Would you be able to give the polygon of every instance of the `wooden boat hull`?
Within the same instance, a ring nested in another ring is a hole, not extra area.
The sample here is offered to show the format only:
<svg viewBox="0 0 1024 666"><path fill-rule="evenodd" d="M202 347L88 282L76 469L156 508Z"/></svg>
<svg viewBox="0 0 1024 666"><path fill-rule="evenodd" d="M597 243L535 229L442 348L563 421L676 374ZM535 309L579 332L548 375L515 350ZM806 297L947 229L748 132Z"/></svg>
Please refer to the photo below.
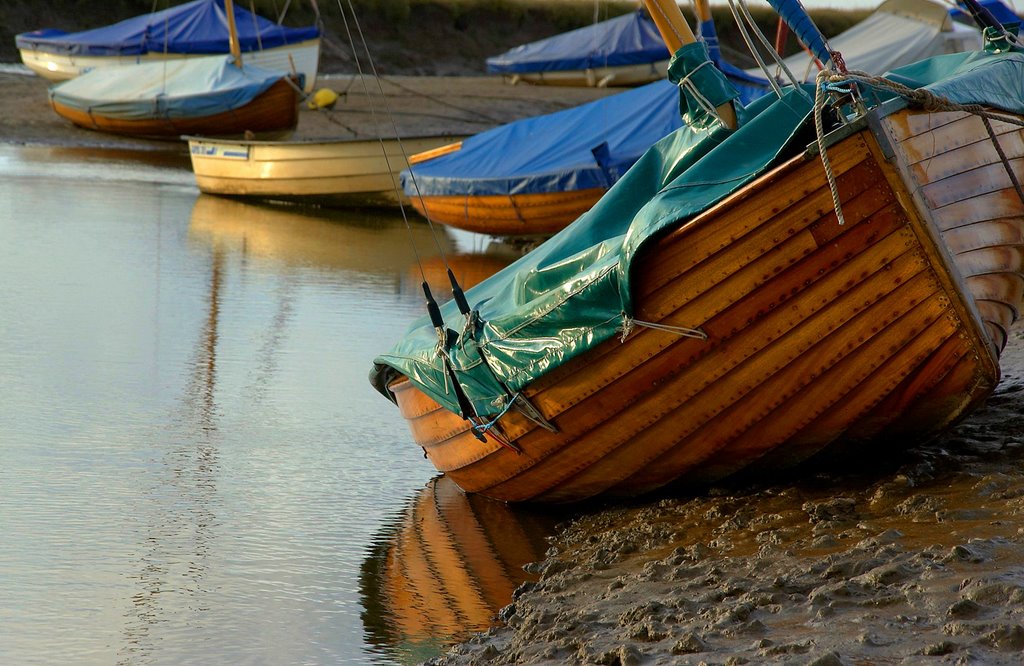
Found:
<svg viewBox="0 0 1024 666"><path fill-rule="evenodd" d="M352 140L272 142L212 140L189 136L190 156L198 187L204 193L238 197L295 201L326 205L371 205L393 206L402 200L397 175L408 166L407 155L435 149L452 141L452 136L404 137L400 143L396 140Z"/></svg>
<svg viewBox="0 0 1024 666"><path fill-rule="evenodd" d="M390 385L401 411L430 461L465 490L509 501L575 501L603 493L623 495L646 493L672 483L704 485L744 470L762 472L799 463L833 443L925 436L949 426L989 396L999 379L998 355L1024 292L1022 269L1024 207L988 137L973 130L980 120L962 115L901 111L880 120L876 132L864 128L827 149L837 176L846 223L838 225L819 157L804 155L790 160L648 246L634 263L635 319L703 330L706 341L641 326L623 341L611 339L540 378L521 392L558 432L542 428L514 409L505 414L483 444L476 440L460 417L443 409L403 378ZM1018 170L1024 153L1021 128L996 123L1002 145Z"/></svg>
<svg viewBox="0 0 1024 666"><path fill-rule="evenodd" d="M426 196L411 199L411 203L418 212L432 221L468 231L502 237L529 236L544 236L556 233L590 209L606 192L603 187L582 190L508 195L484 195L480 196L460 195Z"/></svg>
<svg viewBox="0 0 1024 666"><path fill-rule="evenodd" d="M194 57L208 57L202 54L195 55L152 53L136 56L83 56L67 54L59 54L33 49L19 49L22 61L28 68L41 77L54 83L74 78L86 71L102 67L139 64L149 62ZM280 72L302 74L305 82L304 89L307 93L314 89L318 72L320 38L257 52L245 52L243 58L245 63Z"/></svg>
<svg viewBox="0 0 1024 666"><path fill-rule="evenodd" d="M236 109L207 116L182 118L156 117L137 119L116 118L73 108L51 99L51 106L56 113L77 126L87 129L136 137L164 139L177 139L184 135L197 134L212 136L241 136L249 132L259 136L269 137L286 135L294 130L298 121L298 92L290 81L282 78L250 102Z"/></svg>
<svg viewBox="0 0 1024 666"><path fill-rule="evenodd" d="M651 63L610 67L602 67L579 70L555 70L512 74L504 77L507 82L513 85L524 82L536 85L546 85L584 87L606 87L635 86L666 79L668 60Z"/></svg>

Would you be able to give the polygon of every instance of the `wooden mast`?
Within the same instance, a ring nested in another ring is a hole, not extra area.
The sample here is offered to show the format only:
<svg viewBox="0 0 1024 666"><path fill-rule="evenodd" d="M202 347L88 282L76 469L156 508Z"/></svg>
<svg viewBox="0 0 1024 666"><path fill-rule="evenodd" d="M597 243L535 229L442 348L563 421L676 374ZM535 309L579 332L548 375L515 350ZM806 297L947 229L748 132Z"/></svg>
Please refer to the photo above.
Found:
<svg viewBox="0 0 1024 666"><path fill-rule="evenodd" d="M230 52L237 67L242 68L242 60L233 5L233 0L224 0L224 5L228 23L229 35L229 44Z"/></svg>
<svg viewBox="0 0 1024 666"><path fill-rule="evenodd" d="M684 45L695 42L696 38L680 11L674 0L643 0L645 6L655 23L670 53L674 53ZM731 102L727 102L716 108L723 122L729 129L734 129L737 125L734 107ZM698 3L698 12L700 12L700 3Z"/></svg>

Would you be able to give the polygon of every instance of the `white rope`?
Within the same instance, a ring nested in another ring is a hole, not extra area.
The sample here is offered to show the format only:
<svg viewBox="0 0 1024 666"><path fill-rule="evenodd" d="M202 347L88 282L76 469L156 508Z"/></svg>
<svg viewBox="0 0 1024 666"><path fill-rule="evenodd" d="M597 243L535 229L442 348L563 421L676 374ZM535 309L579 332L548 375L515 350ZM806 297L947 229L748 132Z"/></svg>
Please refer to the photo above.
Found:
<svg viewBox="0 0 1024 666"><path fill-rule="evenodd" d="M831 69L823 69L816 77L815 103L813 111L817 144L831 194L838 222L841 226L845 221L841 208L836 178L826 151L822 112L826 104L826 93L828 89L847 84L859 83L869 87L878 88L890 91L927 111L960 111L981 117L985 122L998 153L1002 156L1002 150L989 123L990 119L1024 127L1024 120L1015 116L994 112L978 104L961 104L935 94L923 88L915 89L885 78L871 75L863 71L851 70L844 73L839 73ZM1011 180L1023 200L1024 194L1005 158L1002 159L1009 172Z"/></svg>
<svg viewBox="0 0 1024 666"><path fill-rule="evenodd" d="M690 79L695 74L704 67L709 65L713 67L713 63L709 60L705 60L679 81L678 86L685 91L690 93L702 110L717 119L721 124L725 125L724 120L718 112L717 109L711 102Z"/></svg>
<svg viewBox="0 0 1024 666"><path fill-rule="evenodd" d="M656 330L673 333L682 337L688 337L703 340L708 340L708 335L700 329L676 326L654 322L649 322L633 318L622 312L623 322L621 328L620 342L624 342L634 330L637 325Z"/></svg>
<svg viewBox="0 0 1024 666"><path fill-rule="evenodd" d="M777 72L780 69L786 76L795 89L796 89L810 102L810 97L804 92L796 78L786 64L780 53L777 53L775 49L757 25L750 13L746 0L736 0L752 31L759 40L765 49L771 56L775 64ZM762 70L770 81L774 81L775 77L770 74L764 67ZM733 0L729 0L731 5Z"/></svg>
<svg viewBox="0 0 1024 666"><path fill-rule="evenodd" d="M831 70L825 69L818 73L816 80L815 99L813 112L817 144L831 194L839 226L845 224L845 219L842 212L837 182L826 149L822 115L825 105L825 92L829 77L835 73Z"/></svg>

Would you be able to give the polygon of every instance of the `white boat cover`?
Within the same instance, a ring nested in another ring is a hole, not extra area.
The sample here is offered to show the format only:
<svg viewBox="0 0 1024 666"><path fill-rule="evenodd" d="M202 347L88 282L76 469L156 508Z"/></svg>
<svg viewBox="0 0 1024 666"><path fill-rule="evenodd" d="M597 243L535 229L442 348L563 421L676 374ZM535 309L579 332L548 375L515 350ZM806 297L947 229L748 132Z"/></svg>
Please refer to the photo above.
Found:
<svg viewBox="0 0 1024 666"><path fill-rule="evenodd" d="M217 55L206 57L171 60L139 64L97 68L78 77L52 87L50 91L51 99L69 107L111 118L138 120L153 118L190 118L205 117L244 106L283 77L282 73L247 64L241 69L234 64L230 56Z"/></svg>
<svg viewBox="0 0 1024 666"><path fill-rule="evenodd" d="M887 0L864 20L828 41L832 49L841 53L848 68L878 74L920 60L938 55L977 50L982 47L981 34L978 29L954 22L947 7L929 0ZM804 82L813 81L819 70L809 53L798 53L783 60L795 77ZM749 69L748 73L755 76L764 76L760 69Z"/></svg>

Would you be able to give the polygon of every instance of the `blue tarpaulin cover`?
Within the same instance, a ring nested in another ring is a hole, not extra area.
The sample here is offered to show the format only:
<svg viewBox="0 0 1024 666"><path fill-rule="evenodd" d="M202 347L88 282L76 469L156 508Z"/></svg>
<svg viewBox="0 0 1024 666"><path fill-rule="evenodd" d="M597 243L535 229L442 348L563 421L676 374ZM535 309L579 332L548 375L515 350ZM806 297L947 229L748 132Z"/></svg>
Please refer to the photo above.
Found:
<svg viewBox="0 0 1024 666"><path fill-rule="evenodd" d="M1020 18L1014 11L1001 0L980 0L979 4L990 12L996 20L1005 25L1019 22ZM950 8L950 14L954 20L973 23L973 20L968 13L959 8Z"/></svg>
<svg viewBox="0 0 1024 666"><path fill-rule="evenodd" d="M428 196L460 194L472 195L513 194L572 191L597 187L608 188L657 140L680 127L676 87L667 81L660 81L559 112L513 122L473 136L464 141L461 150L416 165L413 169L419 193ZM402 173L402 184L407 195L415 196L417 191L407 170Z"/></svg>
<svg viewBox="0 0 1024 666"><path fill-rule="evenodd" d="M476 135L464 141L460 150L419 164L402 172L401 181L407 197L460 195L479 196L573 191L592 188L609 188L655 142L681 126L678 110L679 93L675 85L663 80L566 110L510 123ZM739 102L747 104L771 90L766 80L753 77L723 61L718 50L713 24L701 25L702 35L708 43L710 58L739 92Z"/></svg>
<svg viewBox="0 0 1024 666"><path fill-rule="evenodd" d="M138 120L157 118L199 118L235 109L245 105L283 77L282 73L247 65L240 70L229 56L218 55L94 69L76 78L52 87L50 91L51 99L69 107L111 118Z"/></svg>
<svg viewBox="0 0 1024 666"><path fill-rule="evenodd" d="M165 10L135 17L109 26L73 33L52 29L45 29L16 35L17 48L68 55L85 56L134 56L149 53L216 54L229 52L227 16L223 0L195 0ZM317 38L321 32L315 26L292 28L280 25L251 13L235 5L234 10L240 46L244 52L273 48Z"/></svg>
<svg viewBox="0 0 1024 666"><path fill-rule="evenodd" d="M509 74L550 71L581 70L603 67L643 64L667 60L670 55L654 23L642 9L634 12L589 26L516 47L502 54L486 59L488 73Z"/></svg>

